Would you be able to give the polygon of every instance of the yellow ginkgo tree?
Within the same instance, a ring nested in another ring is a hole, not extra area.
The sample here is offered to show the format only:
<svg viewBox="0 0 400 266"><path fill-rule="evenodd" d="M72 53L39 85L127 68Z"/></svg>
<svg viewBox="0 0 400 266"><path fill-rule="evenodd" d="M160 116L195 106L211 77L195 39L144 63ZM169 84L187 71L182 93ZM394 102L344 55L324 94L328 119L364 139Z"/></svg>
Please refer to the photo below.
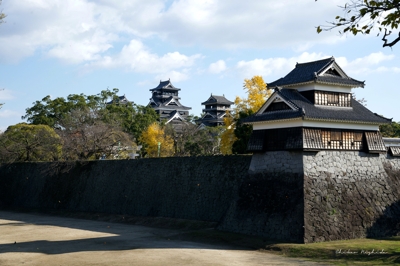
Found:
<svg viewBox="0 0 400 266"><path fill-rule="evenodd" d="M271 90L268 89L266 84L261 76L255 76L250 79L245 79L243 87L247 94L247 98L241 98L238 96L236 97L235 102L236 107L235 110L236 118L238 117L240 112L254 113L258 111L265 102L267 98L271 95Z"/></svg>
<svg viewBox="0 0 400 266"><path fill-rule="evenodd" d="M147 129L143 131L139 139L139 140L144 146L145 151L148 157L166 157L173 156L174 152L174 143L173 139L169 136L165 134L164 128L163 128L156 122L150 125Z"/></svg>
<svg viewBox="0 0 400 266"><path fill-rule="evenodd" d="M240 121L241 118L244 118L257 112L272 93L272 91L268 89L266 84L261 76L255 76L250 79L245 79L243 87L247 94L247 98L242 98L238 96L235 99L235 107L229 117L224 120L225 124L225 130L221 136L221 152L224 154L241 153L245 153L247 144L252 131L251 127L247 125L243 125Z"/></svg>
<svg viewBox="0 0 400 266"><path fill-rule="evenodd" d="M235 126L234 124L234 120L232 116L227 114L224 118L224 122L225 128L221 135L220 150L222 154L227 155L233 154L232 153L232 147L233 143L237 140L237 138L234 133Z"/></svg>

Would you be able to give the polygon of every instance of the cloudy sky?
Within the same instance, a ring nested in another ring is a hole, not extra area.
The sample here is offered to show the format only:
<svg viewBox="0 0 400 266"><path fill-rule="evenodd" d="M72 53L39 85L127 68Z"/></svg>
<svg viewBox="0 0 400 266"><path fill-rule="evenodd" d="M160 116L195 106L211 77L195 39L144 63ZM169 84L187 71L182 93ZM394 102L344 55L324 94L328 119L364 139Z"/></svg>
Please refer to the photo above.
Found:
<svg viewBox="0 0 400 266"><path fill-rule="evenodd" d="M334 56L347 74L358 80L365 80L367 87L355 89L357 98L366 98L368 109L400 122L400 114L398 104L400 97L399 79L400 73L400 43L392 49L382 47L382 41L374 35L366 36L339 35L337 31L316 33L316 26L326 23L342 13L338 6L347 2L336 0L325 1L303 0L270 1L216 0L54 0L2 0L1 10L7 14L6 22L0 26L0 89L0 102L6 103L0 111L0 130L5 130L8 126L22 121L21 117L32 104L48 95L54 98L83 93L87 95L96 94L105 89L119 88L121 94L138 104L147 105L151 95L149 90L157 86L160 80L169 80L180 89L181 103L192 108L192 114L200 116L202 104L211 94L222 95L233 101L236 96L245 96L242 81L255 75L262 75L267 83L282 77L295 67L296 62L305 62Z"/></svg>

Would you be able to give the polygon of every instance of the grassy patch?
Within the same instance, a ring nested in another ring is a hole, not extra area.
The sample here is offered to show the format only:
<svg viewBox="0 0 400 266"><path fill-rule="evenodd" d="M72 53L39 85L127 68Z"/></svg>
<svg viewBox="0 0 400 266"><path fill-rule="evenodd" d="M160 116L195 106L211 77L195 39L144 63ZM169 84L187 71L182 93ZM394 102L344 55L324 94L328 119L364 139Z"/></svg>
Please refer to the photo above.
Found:
<svg viewBox="0 0 400 266"><path fill-rule="evenodd" d="M359 239L327 242L307 244L273 244L266 246L266 251L274 251L290 257L296 257L307 258L314 261L331 263L335 265L400 265L400 237L391 237L393 238L377 239Z"/></svg>

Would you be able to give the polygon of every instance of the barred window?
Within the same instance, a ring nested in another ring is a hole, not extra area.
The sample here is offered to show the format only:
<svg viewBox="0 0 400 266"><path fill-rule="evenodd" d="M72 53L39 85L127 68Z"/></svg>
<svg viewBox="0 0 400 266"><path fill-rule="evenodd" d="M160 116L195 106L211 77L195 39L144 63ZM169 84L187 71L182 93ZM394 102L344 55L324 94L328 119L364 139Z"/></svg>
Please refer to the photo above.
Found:
<svg viewBox="0 0 400 266"><path fill-rule="evenodd" d="M331 141L341 141L342 139L342 131L338 130L332 130L331 133Z"/></svg>

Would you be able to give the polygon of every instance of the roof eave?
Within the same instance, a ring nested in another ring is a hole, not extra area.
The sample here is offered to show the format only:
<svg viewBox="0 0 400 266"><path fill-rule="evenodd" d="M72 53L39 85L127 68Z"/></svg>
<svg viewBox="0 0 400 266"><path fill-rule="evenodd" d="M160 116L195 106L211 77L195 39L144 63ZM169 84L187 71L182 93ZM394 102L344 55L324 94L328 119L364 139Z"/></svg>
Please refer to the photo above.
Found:
<svg viewBox="0 0 400 266"><path fill-rule="evenodd" d="M328 122L339 122L363 124L378 125L389 123L390 123L389 121L383 122L364 121L356 120L347 120L335 119L321 118L305 117L305 119L303 120L310 121Z"/></svg>
<svg viewBox="0 0 400 266"><path fill-rule="evenodd" d="M302 117L294 117L296 118L280 119L263 120L257 121L243 122L243 124L259 124L263 123L276 122L289 121L302 120Z"/></svg>

